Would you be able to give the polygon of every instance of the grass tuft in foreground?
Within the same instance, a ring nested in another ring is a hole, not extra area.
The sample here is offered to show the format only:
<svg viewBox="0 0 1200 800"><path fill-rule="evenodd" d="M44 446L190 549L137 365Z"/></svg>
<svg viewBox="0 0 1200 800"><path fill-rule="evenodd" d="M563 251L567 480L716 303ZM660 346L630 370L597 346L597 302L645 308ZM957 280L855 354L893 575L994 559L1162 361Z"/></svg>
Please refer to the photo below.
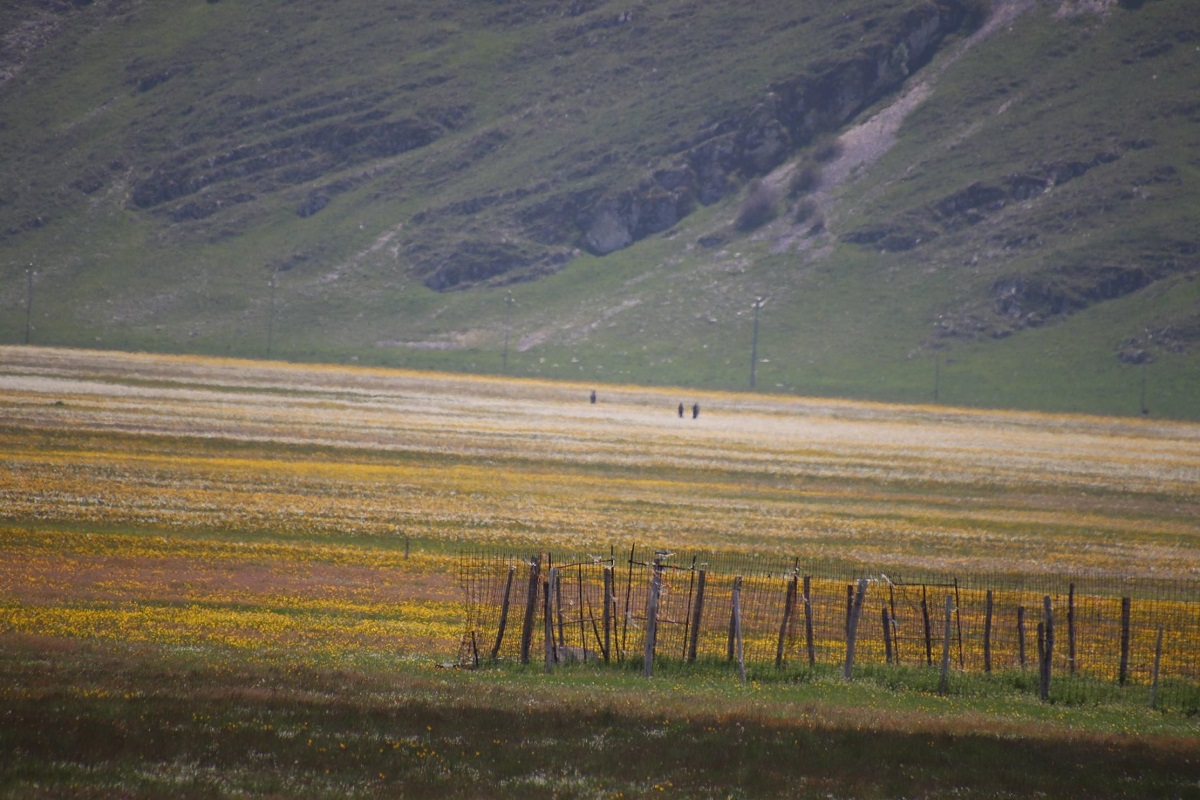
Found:
<svg viewBox="0 0 1200 800"><path fill-rule="evenodd" d="M630 797L672 794L693 797L855 796L1002 797L1029 796L1185 796L1197 786L1196 737L1159 714L1121 712L1132 729L1123 733L1098 716L1001 695L937 697L921 689L885 689L874 673L850 685L819 673L791 681L754 676L745 687L713 665L670 671L648 681L629 671L584 667L543 675L540 669L505 668L463 672L400 662L356 663L352 657L301 662L292 654L249 656L240 651L107 645L9 635L0 651L0 701L6 723L0 731L0 795L13 796L229 797L248 794L306 797L525 797L534 792L561 797Z"/></svg>

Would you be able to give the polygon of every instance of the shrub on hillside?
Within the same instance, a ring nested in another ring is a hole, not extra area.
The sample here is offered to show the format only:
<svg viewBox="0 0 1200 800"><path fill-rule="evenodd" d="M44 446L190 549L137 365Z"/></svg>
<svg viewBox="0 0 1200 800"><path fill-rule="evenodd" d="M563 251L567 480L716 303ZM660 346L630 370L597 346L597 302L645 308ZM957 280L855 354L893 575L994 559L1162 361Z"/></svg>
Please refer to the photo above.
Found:
<svg viewBox="0 0 1200 800"><path fill-rule="evenodd" d="M793 223L801 224L813 217L818 212L818 205L812 198L806 197L798 201L795 205L792 212Z"/></svg>
<svg viewBox="0 0 1200 800"><path fill-rule="evenodd" d="M843 143L836 137L831 135L823 138L815 144L812 150L812 156L819 163L823 164L833 160L840 156L843 151Z"/></svg>
<svg viewBox="0 0 1200 800"><path fill-rule="evenodd" d="M976 30L983 25L992 13L992 0L966 0L963 4L964 10L964 26L968 31L972 31Z"/></svg>
<svg viewBox="0 0 1200 800"><path fill-rule="evenodd" d="M748 186L745 197L735 223L737 229L743 231L753 230L771 221L776 216L779 199L778 191L773 187L760 179L753 179Z"/></svg>
<svg viewBox="0 0 1200 800"><path fill-rule="evenodd" d="M797 167L793 173L789 185L789 196L795 198L815 190L820 183L821 171L819 166L811 162L805 162Z"/></svg>

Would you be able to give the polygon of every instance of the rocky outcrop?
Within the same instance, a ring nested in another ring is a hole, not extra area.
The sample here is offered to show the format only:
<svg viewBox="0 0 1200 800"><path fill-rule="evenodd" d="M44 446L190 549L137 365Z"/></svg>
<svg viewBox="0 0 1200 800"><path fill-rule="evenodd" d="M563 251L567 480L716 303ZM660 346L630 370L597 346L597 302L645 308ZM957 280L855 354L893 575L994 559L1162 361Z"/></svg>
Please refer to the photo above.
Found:
<svg viewBox="0 0 1200 800"><path fill-rule="evenodd" d="M843 240L892 252L911 250L936 238L941 234L977 224L1010 203L1029 200L1053 188L1067 183L1083 175L1093 168L1116 161L1122 156L1118 149L1099 152L1088 160L1065 160L1042 165L1027 172L1010 175L993 182L975 182L923 208L894 220L871 224L849 232L843 236Z"/></svg>
<svg viewBox="0 0 1200 800"><path fill-rule="evenodd" d="M942 313L934 321L935 339L957 338L961 339L1002 338L1024 329L1039 327L1098 303L1115 300L1137 292L1160 280L1179 274L1200 274L1200 243L1182 239L1163 241L1131 260L1105 261L1102 255L1091 259L1077 258L1048 270L1001 275L992 282L984 299L960 310ZM1149 331L1120 358L1138 357L1135 351L1151 346L1179 350L1200 337L1194 335L1200 326L1185 320L1162 326L1157 338L1150 337Z"/></svg>
<svg viewBox="0 0 1200 800"><path fill-rule="evenodd" d="M697 194L693 176L685 170L668 170L657 171L653 179L644 182L635 189L622 192L618 196L605 199L584 213L581 224L584 228L583 245L592 253L605 254L621 249L646 236L666 230L693 211L696 203Z"/></svg>
<svg viewBox="0 0 1200 800"><path fill-rule="evenodd" d="M425 285L436 291L443 291L486 282L511 283L534 279L556 271L571 258L571 252L565 248L532 249L510 242L493 243L476 241L465 241L443 251L423 256L418 262L417 271Z"/></svg>
<svg viewBox="0 0 1200 800"><path fill-rule="evenodd" d="M390 157L428 145L442 135L442 128L429 121L412 118L380 122L336 123L313 126L252 144L243 145L216 155L199 152L187 152L160 165L133 185L131 204L138 209L150 209L196 193L219 184L227 184L259 176L269 176L274 185L291 185L313 180L333 169L367 160Z"/></svg>
<svg viewBox="0 0 1200 800"><path fill-rule="evenodd" d="M843 61L814 65L806 74L772 85L763 99L741 115L716 123L690 140L659 169L636 187L612 192L584 211L579 220L581 246L599 256L619 250L646 236L667 229L695 209L695 204L711 204L730 194L750 178L763 175L782 163L798 148L810 143L817 134L841 127L857 113L903 83L912 72L928 62L945 36L961 26L966 15L961 0L919 5L906 14L896 30L880 36Z"/></svg>

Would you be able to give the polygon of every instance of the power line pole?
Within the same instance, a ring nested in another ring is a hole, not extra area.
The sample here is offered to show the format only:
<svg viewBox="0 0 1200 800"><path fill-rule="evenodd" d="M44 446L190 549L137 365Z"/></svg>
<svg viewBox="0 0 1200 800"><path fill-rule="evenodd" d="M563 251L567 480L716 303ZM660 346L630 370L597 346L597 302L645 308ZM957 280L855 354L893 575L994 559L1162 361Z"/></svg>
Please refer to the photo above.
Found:
<svg viewBox="0 0 1200 800"><path fill-rule="evenodd" d="M269 288L269 300L268 323L266 350L266 357L269 361L272 355L273 333L275 310L276 274L273 272L268 282Z"/></svg>
<svg viewBox="0 0 1200 800"><path fill-rule="evenodd" d="M510 291L506 298L505 322L504 327L504 347L502 361L502 372L507 373L507 365L511 324L511 310L515 301L514 300Z"/></svg>
<svg viewBox="0 0 1200 800"><path fill-rule="evenodd" d="M751 358L749 382L750 388L755 388L756 384L757 346L759 323L759 311L765 304L768 298L757 296L753 304L753 328Z"/></svg>
<svg viewBox="0 0 1200 800"><path fill-rule="evenodd" d="M26 271L27 284L26 289L26 316L24 336L24 344L28 345L30 343L31 329L31 319L33 296L33 264L32 261Z"/></svg>
<svg viewBox="0 0 1200 800"><path fill-rule="evenodd" d="M934 403L938 403L940 398L940 353L935 352L935 368L933 398Z"/></svg>

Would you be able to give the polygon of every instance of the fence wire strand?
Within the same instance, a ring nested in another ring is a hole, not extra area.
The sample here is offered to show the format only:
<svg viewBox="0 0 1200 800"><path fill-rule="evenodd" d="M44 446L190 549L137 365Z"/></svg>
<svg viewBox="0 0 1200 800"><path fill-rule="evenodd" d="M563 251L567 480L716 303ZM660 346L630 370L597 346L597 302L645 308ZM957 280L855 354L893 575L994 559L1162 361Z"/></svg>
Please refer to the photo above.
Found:
<svg viewBox="0 0 1200 800"><path fill-rule="evenodd" d="M856 623L854 664L940 665L944 645L946 597L952 598L950 665L961 672L1038 671L1040 662L1039 624L1049 623L1055 631L1050 663L1053 675L1098 683L1148 685L1153 682L1158 631L1163 631L1157 695L1161 704L1200 706L1200 582L1151 580L1094 574L1054 575L961 574L873 569L849 563L708 553L668 554L633 548L602 553L475 551L460 554L459 576L467 610L462 661L493 659L556 663L563 660L625 661L644 657L656 568L660 575L654 620L653 659L733 659L732 596L740 578L740 625L745 663L791 667L844 664L858 583L866 579L864 598ZM1052 617L1044 620L1045 597L1050 597Z"/></svg>

